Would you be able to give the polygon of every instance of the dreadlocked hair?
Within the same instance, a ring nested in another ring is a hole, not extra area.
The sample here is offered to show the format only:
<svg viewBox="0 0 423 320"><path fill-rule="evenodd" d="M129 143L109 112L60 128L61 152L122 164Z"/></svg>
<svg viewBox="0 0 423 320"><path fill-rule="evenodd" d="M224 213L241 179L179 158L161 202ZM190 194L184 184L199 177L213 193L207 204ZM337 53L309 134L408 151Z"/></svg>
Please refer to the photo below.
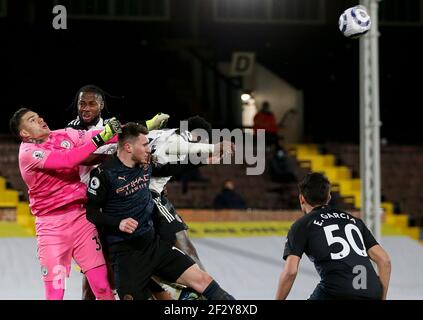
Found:
<svg viewBox="0 0 423 320"><path fill-rule="evenodd" d="M85 85L78 90L71 104L68 109L72 108L73 110L77 111L78 109L78 103L79 95L83 92L89 92L97 94L101 96L103 101L104 107L105 110L108 111L106 103L106 96L111 96L99 87L95 85Z"/></svg>
<svg viewBox="0 0 423 320"><path fill-rule="evenodd" d="M106 97L110 98L121 99L121 100L125 99L125 96L114 96L105 91L96 85L90 84L91 85L86 85L80 88L77 92L71 104L68 108L68 109L72 109L71 108L75 111L79 110L78 109L78 102L79 96L81 92L89 92L93 93L98 94L102 97L105 112L109 112L109 110L107 107L106 101Z"/></svg>

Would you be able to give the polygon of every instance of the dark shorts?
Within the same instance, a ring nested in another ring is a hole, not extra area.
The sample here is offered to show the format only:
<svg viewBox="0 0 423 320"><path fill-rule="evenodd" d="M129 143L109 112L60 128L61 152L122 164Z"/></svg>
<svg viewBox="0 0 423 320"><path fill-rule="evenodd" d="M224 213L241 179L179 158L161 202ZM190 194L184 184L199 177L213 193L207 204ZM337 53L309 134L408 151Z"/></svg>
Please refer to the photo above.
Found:
<svg viewBox="0 0 423 320"><path fill-rule="evenodd" d="M156 206L155 210L154 221L154 225L156 232L162 240L174 243L176 239L176 233L188 229L188 227L177 213L174 207L170 201L164 195L160 195L152 190L152 193L153 200Z"/></svg>
<svg viewBox="0 0 423 320"><path fill-rule="evenodd" d="M340 294L329 293L323 286L319 284L311 295L308 300L380 300L380 298L374 298L356 295L352 295Z"/></svg>
<svg viewBox="0 0 423 320"><path fill-rule="evenodd" d="M111 287L114 291L116 289L115 278L115 277L112 266L111 259L111 255L108 248L109 248L106 240L106 238L101 236L105 233L104 232L100 232L102 228L98 228L99 233L102 246L103 250L104 257L106 262L107 271L108 275L108 280ZM157 293L165 291L157 282L151 279L150 280L148 286L148 287L152 293ZM89 284L87 279L85 276L85 283L84 285L89 287ZM95 300L94 294L92 292L92 298ZM84 273L81 269L81 273L83 273L84 275Z"/></svg>
<svg viewBox="0 0 423 320"><path fill-rule="evenodd" d="M315 288L315 289L311 295L308 300L335 300L336 298L328 293L319 285Z"/></svg>
<svg viewBox="0 0 423 320"><path fill-rule="evenodd" d="M148 299L152 296L149 284L151 276L154 275L170 282L174 282L191 266L196 263L181 251L170 244L155 237L153 229L145 234L135 239L112 245L109 248L117 291L120 299L132 299L139 300Z"/></svg>

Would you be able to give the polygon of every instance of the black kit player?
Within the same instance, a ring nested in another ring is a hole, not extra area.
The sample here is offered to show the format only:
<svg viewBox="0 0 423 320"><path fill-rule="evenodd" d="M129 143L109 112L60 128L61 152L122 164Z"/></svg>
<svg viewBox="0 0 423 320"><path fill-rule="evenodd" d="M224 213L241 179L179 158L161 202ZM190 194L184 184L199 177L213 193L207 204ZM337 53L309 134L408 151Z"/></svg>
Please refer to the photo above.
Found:
<svg viewBox="0 0 423 320"><path fill-rule="evenodd" d="M326 177L319 173L308 173L299 185L299 199L302 211L305 215L296 221L289 230L285 247L283 258L286 262L280 277L276 296L278 300L286 299L296 278L301 257L305 253L314 264L321 280L309 298L311 300L354 299L386 299L391 272L390 259L385 250L380 246L362 220L343 211L332 208L327 205L330 199L330 183ZM374 270L371 261L376 263L379 275Z"/></svg>
<svg viewBox="0 0 423 320"><path fill-rule="evenodd" d="M123 129L119 137L117 154L95 169L91 173L88 191L87 217L93 224L105 226L103 230L112 261L117 289L120 299L147 299L151 297L151 292L148 287L151 278L154 274L167 281L180 283L194 289L208 299L215 300L230 300L234 298L225 291L205 272L200 269L193 260L180 250L169 243L159 239L156 234L153 225L154 212L157 208L154 203L149 188L150 177L153 173L157 176L170 176L178 172L179 165L155 165L151 163L151 156L146 135L148 132L146 128L136 123L128 123ZM185 171L187 165L183 164Z"/></svg>

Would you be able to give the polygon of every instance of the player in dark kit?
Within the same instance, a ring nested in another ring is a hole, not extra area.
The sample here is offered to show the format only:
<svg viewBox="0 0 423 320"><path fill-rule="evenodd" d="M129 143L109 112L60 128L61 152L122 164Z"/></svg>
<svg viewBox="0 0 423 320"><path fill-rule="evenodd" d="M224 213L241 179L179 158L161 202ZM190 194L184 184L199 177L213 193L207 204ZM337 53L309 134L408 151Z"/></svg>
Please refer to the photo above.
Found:
<svg viewBox="0 0 423 320"><path fill-rule="evenodd" d="M389 284L391 268L389 256L377 242L362 220L342 211L332 208L327 205L330 199L330 184L327 178L319 173L309 173L299 185L300 193L299 197L301 208L305 215L294 223L288 233L283 258L287 262L280 276L276 299L286 299L295 280L302 254L305 253L314 264L321 280L309 299L314 300L347 299L386 299ZM371 260L375 262L378 267L379 277L372 266Z"/></svg>
<svg viewBox="0 0 423 320"><path fill-rule="evenodd" d="M185 171L190 164L169 164L161 166L156 166L151 163L151 156L146 135L148 132L146 128L136 123L128 123L119 135L118 150L117 154L91 172L88 190L87 219L93 223L104 227L103 234L111 256L117 289L120 299L147 299L152 295L148 287L151 276L155 275L167 281L179 283L191 287L208 299L217 300L234 299L226 292L205 272L201 270L195 262L180 250L165 241L158 239L153 226L153 216L157 208L153 201L149 188L150 176L170 176L178 173L178 167Z"/></svg>
<svg viewBox="0 0 423 320"><path fill-rule="evenodd" d="M112 97L96 85L85 85L78 90L72 104L77 112L77 117L68 124L66 127L85 131L102 130L108 121L102 118L102 111L107 109L106 100L106 96ZM116 144L111 144L99 148L86 162L87 165L80 165L79 171L82 182L88 185L90 172L94 168L96 164L100 163L105 160L107 155L115 154L116 150ZM146 126L150 130L162 128L166 123L169 115L163 113L159 113L151 119L146 121L141 121L141 124ZM83 291L82 299L86 300L94 300L95 297L84 274L82 287ZM114 280L109 271L110 282L113 286ZM107 261L109 257L105 256L108 267L110 267ZM156 285L156 289L162 288ZM159 293L155 292L155 297Z"/></svg>

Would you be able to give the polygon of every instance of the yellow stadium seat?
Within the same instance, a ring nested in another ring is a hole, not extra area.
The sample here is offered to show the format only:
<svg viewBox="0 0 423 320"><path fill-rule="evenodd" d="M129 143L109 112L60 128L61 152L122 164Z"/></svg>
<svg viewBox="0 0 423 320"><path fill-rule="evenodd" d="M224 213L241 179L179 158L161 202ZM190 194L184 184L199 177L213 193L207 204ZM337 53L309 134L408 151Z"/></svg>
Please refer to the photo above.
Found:
<svg viewBox="0 0 423 320"><path fill-rule="evenodd" d="M0 176L0 193L2 190L6 190L6 180L5 178Z"/></svg>
<svg viewBox="0 0 423 320"><path fill-rule="evenodd" d="M13 190L4 190L0 191L0 203L10 203L14 205L12 206L16 206L18 204L19 200L19 195L17 191Z"/></svg>
<svg viewBox="0 0 423 320"><path fill-rule="evenodd" d="M389 202L383 202L382 201L381 206L383 209L385 214L390 215L394 213L394 207L393 203Z"/></svg>

